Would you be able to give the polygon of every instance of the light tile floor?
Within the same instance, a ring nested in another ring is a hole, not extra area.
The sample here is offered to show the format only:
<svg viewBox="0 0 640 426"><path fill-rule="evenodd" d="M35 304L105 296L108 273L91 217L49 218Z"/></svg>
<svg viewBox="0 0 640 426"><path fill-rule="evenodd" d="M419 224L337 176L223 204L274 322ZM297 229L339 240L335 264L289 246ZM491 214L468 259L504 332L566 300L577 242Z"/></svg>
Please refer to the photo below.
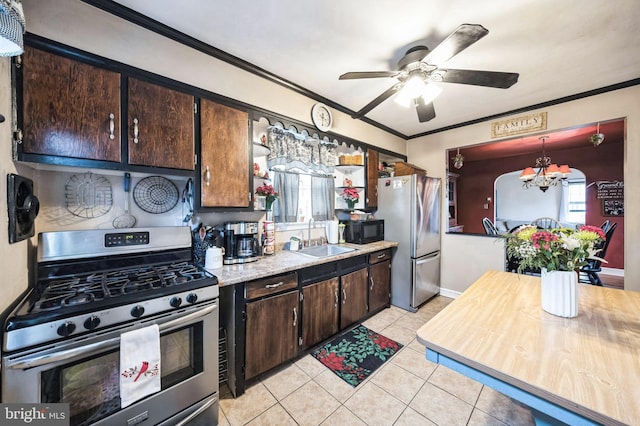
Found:
<svg viewBox="0 0 640 426"><path fill-rule="evenodd" d="M429 301L415 314L393 306L377 314L363 323L367 327L405 345L398 353L356 388L350 386L309 355L305 355L251 382L243 395L235 399L223 389L220 404L220 425L334 425L338 426L365 425L470 425L535 425L534 421L528 408L493 390L454 371L426 360L425 349L415 338L417 329L453 300L439 295Z"/></svg>

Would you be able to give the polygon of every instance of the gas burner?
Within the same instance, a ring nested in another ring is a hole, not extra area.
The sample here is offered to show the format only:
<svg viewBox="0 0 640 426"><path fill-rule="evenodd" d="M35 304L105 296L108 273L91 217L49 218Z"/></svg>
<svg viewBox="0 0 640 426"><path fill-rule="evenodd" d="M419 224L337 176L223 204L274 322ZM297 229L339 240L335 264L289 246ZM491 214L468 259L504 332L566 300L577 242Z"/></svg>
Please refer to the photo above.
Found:
<svg viewBox="0 0 640 426"><path fill-rule="evenodd" d="M130 297L135 294L153 291L164 288L176 288L171 291L178 291L179 286L210 277L207 273L199 269L192 263L185 261L171 263L130 267L102 272L94 272L63 278L56 278L44 284L39 298L34 304L30 312L34 313L78 306L108 299L116 299L120 297Z"/></svg>
<svg viewBox="0 0 640 426"><path fill-rule="evenodd" d="M80 292L72 296L68 297L63 300L63 306L72 306L80 304L89 303L94 300L94 295L91 293Z"/></svg>
<svg viewBox="0 0 640 426"><path fill-rule="evenodd" d="M62 308L64 299L68 296L65 295L57 297L37 300L31 310L32 314L33 313L48 311L54 310Z"/></svg>

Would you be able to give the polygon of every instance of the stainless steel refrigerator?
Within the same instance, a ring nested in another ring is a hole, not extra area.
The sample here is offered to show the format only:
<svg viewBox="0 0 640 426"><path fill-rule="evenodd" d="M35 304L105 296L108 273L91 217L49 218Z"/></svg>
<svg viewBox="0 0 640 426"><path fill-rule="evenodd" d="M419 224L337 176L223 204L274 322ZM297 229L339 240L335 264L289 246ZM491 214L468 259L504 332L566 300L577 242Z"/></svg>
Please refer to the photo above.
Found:
<svg viewBox="0 0 640 426"><path fill-rule="evenodd" d="M396 306L414 312L427 300L440 292L440 242L441 214L441 179L415 175L410 175L378 179L378 209L375 218L384 219L385 232L385 240L399 242L392 261L391 303Z"/></svg>

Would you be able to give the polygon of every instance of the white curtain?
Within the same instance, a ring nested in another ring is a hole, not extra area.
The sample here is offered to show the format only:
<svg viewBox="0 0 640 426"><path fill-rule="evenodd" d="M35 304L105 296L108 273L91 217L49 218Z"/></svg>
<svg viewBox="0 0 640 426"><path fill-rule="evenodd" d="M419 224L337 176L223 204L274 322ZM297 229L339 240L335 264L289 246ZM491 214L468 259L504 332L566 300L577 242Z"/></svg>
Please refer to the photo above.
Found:
<svg viewBox="0 0 640 426"><path fill-rule="evenodd" d="M335 180L333 176L311 176L311 200L312 216L314 220L319 221L330 220L334 218L335 200Z"/></svg>
<svg viewBox="0 0 640 426"><path fill-rule="evenodd" d="M274 222L286 222L296 222L297 218L299 197L299 174L273 171L274 190L278 193L278 197L273 205Z"/></svg>
<svg viewBox="0 0 640 426"><path fill-rule="evenodd" d="M570 199L569 194L569 185L561 185L561 194L559 206L558 217L558 221L561 223L567 223L569 214L569 203Z"/></svg>

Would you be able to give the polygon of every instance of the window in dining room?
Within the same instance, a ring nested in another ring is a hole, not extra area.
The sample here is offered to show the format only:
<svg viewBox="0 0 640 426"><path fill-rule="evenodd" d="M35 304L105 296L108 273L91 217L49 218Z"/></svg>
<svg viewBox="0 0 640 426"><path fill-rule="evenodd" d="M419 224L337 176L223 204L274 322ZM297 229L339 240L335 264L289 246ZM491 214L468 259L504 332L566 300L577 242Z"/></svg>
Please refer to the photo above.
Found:
<svg viewBox="0 0 640 426"><path fill-rule="evenodd" d="M567 181L567 186L563 188L563 196L566 196L566 202L564 203L566 207L566 217L564 221L572 223L584 224L586 216L586 184L585 179L571 179Z"/></svg>

